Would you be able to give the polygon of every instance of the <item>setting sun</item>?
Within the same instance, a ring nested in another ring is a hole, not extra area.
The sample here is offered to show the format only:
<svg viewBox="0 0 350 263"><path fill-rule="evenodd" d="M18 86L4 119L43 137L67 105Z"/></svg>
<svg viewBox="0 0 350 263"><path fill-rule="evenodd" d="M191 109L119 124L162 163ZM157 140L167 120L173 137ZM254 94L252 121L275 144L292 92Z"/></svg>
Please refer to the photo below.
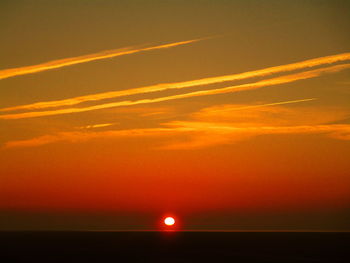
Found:
<svg viewBox="0 0 350 263"><path fill-rule="evenodd" d="M172 217L166 217L164 221L165 225L170 226L174 225L175 223L175 219Z"/></svg>

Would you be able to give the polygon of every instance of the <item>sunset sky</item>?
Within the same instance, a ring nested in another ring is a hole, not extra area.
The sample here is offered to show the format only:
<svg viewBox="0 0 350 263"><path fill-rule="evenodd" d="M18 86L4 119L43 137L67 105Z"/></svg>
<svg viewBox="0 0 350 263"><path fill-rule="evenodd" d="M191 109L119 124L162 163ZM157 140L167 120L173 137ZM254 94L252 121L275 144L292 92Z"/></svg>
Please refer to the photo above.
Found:
<svg viewBox="0 0 350 263"><path fill-rule="evenodd" d="M0 8L0 230L23 229L82 230L158 230L162 216L171 215L177 219L179 230L350 230L350 1L293 1L165 0L85 1L1 0Z"/></svg>

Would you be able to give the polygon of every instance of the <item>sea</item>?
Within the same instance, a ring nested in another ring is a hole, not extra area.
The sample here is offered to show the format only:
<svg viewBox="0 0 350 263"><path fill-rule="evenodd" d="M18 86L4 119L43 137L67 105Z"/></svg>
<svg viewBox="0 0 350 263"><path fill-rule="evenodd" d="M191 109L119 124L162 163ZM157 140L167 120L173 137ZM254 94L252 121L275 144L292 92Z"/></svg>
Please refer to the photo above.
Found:
<svg viewBox="0 0 350 263"><path fill-rule="evenodd" d="M273 262L280 263L313 262L325 262L334 263L339 262L350 263L350 233L330 232L244 232L172 231L73 231L9 231L0 233L0 262L6 263L17 262L94 262L98 263L107 262L163 262L167 263L178 262Z"/></svg>

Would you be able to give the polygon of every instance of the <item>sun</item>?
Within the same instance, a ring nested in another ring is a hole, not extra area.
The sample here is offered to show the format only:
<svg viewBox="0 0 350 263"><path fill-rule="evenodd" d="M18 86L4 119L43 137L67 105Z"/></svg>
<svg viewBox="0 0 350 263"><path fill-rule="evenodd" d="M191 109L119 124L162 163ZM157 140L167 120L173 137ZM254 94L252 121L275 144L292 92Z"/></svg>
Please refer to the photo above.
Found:
<svg viewBox="0 0 350 263"><path fill-rule="evenodd" d="M175 219L172 217L166 217L164 220L164 224L168 226L171 226L175 224Z"/></svg>

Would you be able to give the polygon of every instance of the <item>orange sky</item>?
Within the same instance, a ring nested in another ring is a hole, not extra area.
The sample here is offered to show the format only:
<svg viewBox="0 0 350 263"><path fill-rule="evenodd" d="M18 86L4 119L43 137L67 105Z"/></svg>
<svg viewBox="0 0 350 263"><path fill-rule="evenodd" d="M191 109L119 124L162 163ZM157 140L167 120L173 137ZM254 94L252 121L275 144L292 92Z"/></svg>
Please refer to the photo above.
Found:
<svg viewBox="0 0 350 263"><path fill-rule="evenodd" d="M296 229L349 230L350 186L350 95L349 4L344 1L306 1L302 3L273 1L266 3L258 1L154 1L147 3L143 1L66 1L3 1L0 6L2 40L0 46L0 229L154 229L162 215L171 214L179 218L182 229L220 229L229 230L252 229Z"/></svg>

